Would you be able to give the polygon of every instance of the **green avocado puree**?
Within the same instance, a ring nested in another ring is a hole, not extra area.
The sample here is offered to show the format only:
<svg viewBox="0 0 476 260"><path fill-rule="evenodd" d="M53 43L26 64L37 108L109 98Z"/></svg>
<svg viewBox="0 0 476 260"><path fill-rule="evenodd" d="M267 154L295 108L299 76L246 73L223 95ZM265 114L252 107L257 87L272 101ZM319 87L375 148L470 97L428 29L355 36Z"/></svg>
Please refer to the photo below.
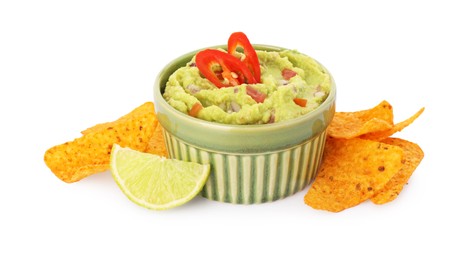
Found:
<svg viewBox="0 0 476 260"><path fill-rule="evenodd" d="M249 85L245 84L229 87L218 88L208 80L201 75L194 62L195 57L185 66L180 68L170 76L165 89L164 98L171 106L180 111L187 114L195 103L200 102L203 107L199 112L197 117L204 120L227 124L263 124L283 121L301 116L317 108L328 96L331 85L331 77L315 60L294 50L286 50L278 52L256 50L261 66L261 83ZM246 89L247 85L266 95L264 103L258 103L248 94ZM284 69L292 70L298 74L286 81L281 74ZM294 98L307 99L306 107L301 107L294 102Z"/></svg>

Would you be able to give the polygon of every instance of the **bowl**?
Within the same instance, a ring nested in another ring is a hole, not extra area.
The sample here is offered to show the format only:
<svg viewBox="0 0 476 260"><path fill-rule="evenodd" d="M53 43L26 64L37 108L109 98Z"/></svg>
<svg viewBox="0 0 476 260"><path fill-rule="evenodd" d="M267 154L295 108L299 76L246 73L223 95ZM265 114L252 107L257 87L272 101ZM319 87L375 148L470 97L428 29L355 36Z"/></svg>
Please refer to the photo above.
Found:
<svg viewBox="0 0 476 260"><path fill-rule="evenodd" d="M326 130L334 115L335 111L336 88L335 83L330 73L320 64L331 77L331 90L326 100L316 109L302 116L285 121L268 124L250 125L231 125L207 121L190 116L177 110L167 103L162 95L169 77L177 69L186 65L198 51L204 49L200 49L181 56L172 61L164 67L157 77L154 84L154 97L155 107L158 119L164 130L164 136L169 157L186 161L191 161L211 165L210 175L201 193L203 197L216 201L238 204L254 204L274 201L285 198L302 190L313 181L316 176L323 154L326 137ZM252 45L256 50L278 51L285 50L285 48L267 45ZM207 48L227 48L220 45Z"/></svg>

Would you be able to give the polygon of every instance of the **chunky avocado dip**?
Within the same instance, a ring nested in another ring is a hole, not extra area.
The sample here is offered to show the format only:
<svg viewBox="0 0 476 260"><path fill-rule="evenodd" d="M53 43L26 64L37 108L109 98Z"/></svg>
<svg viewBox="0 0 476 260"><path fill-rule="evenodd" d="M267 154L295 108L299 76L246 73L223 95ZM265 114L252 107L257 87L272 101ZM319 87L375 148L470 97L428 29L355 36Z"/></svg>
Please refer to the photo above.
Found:
<svg viewBox="0 0 476 260"><path fill-rule="evenodd" d="M196 63L196 56L184 66L180 68L171 75L166 85L164 96L165 100L173 107L178 110L204 120L227 124L263 124L279 122L299 117L317 108L328 96L331 86L331 78L324 68L311 58L294 50L274 51L267 51L255 50L259 60L261 78L259 82L251 84L247 83L224 87L218 87L205 77L198 69Z"/></svg>

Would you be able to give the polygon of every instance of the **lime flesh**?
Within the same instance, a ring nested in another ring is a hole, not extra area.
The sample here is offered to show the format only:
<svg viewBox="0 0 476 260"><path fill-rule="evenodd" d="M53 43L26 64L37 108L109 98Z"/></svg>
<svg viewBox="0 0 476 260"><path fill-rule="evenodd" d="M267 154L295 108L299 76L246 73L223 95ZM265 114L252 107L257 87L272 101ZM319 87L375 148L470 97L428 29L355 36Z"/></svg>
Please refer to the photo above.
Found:
<svg viewBox="0 0 476 260"><path fill-rule="evenodd" d="M135 203L145 208L157 210L163 210L173 208L184 204L194 198L202 189L210 173L210 166L207 164L204 165L192 162L187 162L174 159L169 159L155 155L136 151L128 148L123 148L116 144L112 147L110 165L111 172L116 182L126 196Z"/></svg>

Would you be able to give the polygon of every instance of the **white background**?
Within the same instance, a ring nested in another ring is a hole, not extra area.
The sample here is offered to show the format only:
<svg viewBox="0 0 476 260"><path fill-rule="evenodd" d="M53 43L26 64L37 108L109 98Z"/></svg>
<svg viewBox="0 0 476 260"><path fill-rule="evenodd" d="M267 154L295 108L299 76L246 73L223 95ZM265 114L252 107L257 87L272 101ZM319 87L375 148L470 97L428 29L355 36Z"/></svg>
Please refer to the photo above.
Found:
<svg viewBox="0 0 476 260"><path fill-rule="evenodd" d="M476 89L476 72L475 8L465 1L348 1L174 1L1 1L0 6L0 110L1 116L0 221L1 259L112 259L118 257L134 259L184 259L188 258L229 259L334 259L406 259L410 258L475 259L475 145L473 96L469 91ZM270 44L296 49L317 59L331 71L338 86L337 111L351 111L370 108L385 99L393 105L396 122L405 119L422 107L427 109L415 123L396 135L419 144L425 152L425 157L400 196L393 202L380 207L368 202L336 214L312 209L302 202L307 189L281 201L253 206L222 204L198 197L181 207L167 211L151 211L135 205L123 195L108 172L100 173L73 184L66 184L55 177L43 163L43 154L48 148L80 136L80 131L98 123L114 120L146 101L152 101L152 86L158 72L173 58L202 47L226 43L228 36L235 31L244 31L252 43Z"/></svg>

